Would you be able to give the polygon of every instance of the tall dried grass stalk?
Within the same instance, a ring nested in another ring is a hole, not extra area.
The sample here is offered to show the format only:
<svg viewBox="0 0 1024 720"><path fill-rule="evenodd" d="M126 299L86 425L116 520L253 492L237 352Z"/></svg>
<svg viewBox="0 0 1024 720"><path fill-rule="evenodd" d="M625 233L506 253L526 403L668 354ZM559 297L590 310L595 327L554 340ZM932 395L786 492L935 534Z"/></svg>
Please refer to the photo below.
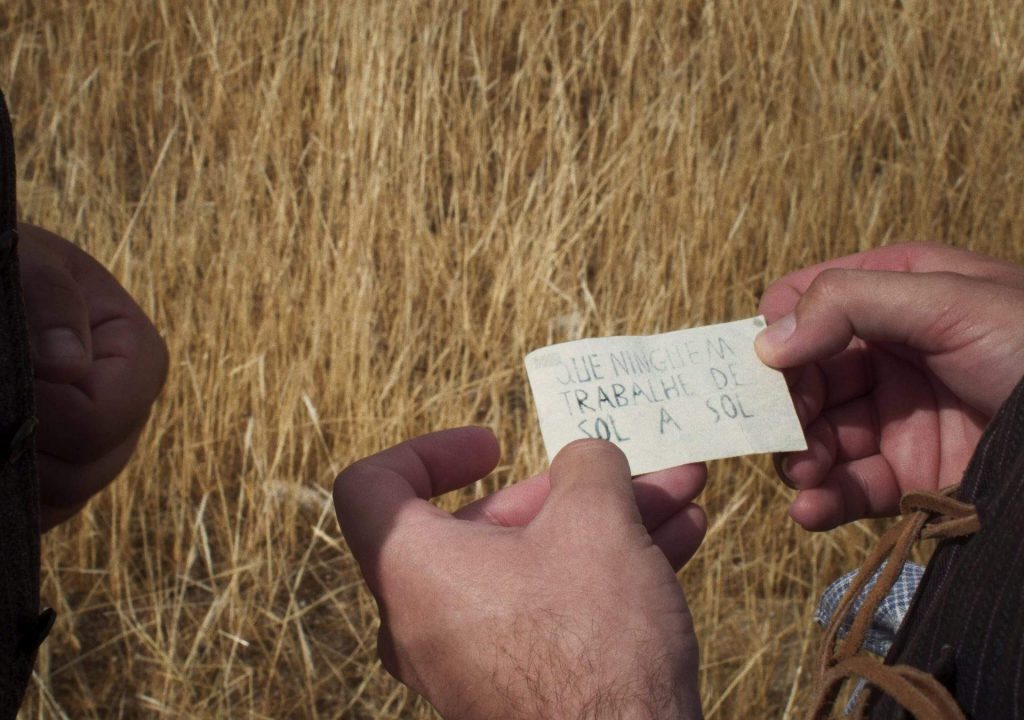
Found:
<svg viewBox="0 0 1024 720"><path fill-rule="evenodd" d="M375 609L340 538L327 493L334 475L346 462L421 431L466 423L489 424L503 440L506 459L496 474L462 497L476 496L542 468L543 454L520 358L534 346L582 335L649 332L752 315L765 283L799 265L900 239L937 239L1018 260L1024 257L1024 4L968 0L597 2L319 2L7 0L0 9L0 80L14 109L23 217L66 233L111 266L167 335L173 372L135 459L122 478L77 519L46 537L43 597L61 613L57 629L43 649L23 717L431 717L430 708L390 679L374 659ZM859 561L877 526L864 522L827 535L806 535L786 519L787 498L762 456L713 464L705 501L711 521L708 540L682 575L703 644L702 690L709 718L790 716L802 706L817 639L811 624L812 603L829 578Z"/></svg>

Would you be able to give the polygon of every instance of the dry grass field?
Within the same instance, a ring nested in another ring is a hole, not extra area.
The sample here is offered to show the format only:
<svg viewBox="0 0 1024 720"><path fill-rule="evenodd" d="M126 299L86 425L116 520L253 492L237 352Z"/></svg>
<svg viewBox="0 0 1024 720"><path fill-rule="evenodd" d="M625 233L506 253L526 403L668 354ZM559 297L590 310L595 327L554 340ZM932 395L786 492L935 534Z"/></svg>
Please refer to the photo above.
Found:
<svg viewBox="0 0 1024 720"><path fill-rule="evenodd" d="M22 717L429 718L433 711L386 675L374 658L375 610L337 528L328 492L336 472L357 457L428 429L471 423L494 427L506 451L501 468L450 506L542 469L544 455L521 360L527 350L583 335L652 332L752 315L765 284L789 270L831 256L906 239L940 240L1011 259L1024 260L1024 5L1010 0L780 0L371 2L194 0L6 0L0 8L0 85L7 92L17 132L21 216L70 236L113 269L164 333L172 354L171 376L134 460L117 483L77 518L45 537L43 599L59 611L58 625L42 651ZM880 527L875 521L812 537L785 516L790 492L774 480L767 456L713 463L704 501L711 523L706 543L681 574L703 643L702 692L708 718L794 717L805 700L819 634L810 625L815 598L832 577L858 563Z"/></svg>

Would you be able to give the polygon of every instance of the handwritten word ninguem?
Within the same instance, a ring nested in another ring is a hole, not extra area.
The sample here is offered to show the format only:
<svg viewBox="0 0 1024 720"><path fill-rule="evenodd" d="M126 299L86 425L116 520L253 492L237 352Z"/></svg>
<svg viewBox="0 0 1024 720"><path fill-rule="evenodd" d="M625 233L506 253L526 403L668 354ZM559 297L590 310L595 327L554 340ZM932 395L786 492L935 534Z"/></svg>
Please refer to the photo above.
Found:
<svg viewBox="0 0 1024 720"><path fill-rule="evenodd" d="M583 384L613 378L625 378L680 370L736 358L737 354L725 338L720 337L716 339L707 338L702 344L689 341L648 350L625 350L608 354L592 353L572 357L559 365L555 372L556 381L562 385Z"/></svg>

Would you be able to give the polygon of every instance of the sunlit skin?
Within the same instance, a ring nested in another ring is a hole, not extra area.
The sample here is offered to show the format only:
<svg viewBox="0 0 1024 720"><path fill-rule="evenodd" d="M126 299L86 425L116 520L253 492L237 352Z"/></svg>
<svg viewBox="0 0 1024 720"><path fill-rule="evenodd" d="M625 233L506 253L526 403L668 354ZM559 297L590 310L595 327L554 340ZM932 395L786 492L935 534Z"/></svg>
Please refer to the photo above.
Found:
<svg viewBox="0 0 1024 720"><path fill-rule="evenodd" d="M498 461L497 441L483 428L462 428L422 436L355 463L335 483L335 501L340 524L381 610L379 653L387 670L429 699L446 718L523 717L700 717L696 679L698 649L685 599L674 574L698 548L707 527L703 511L693 502L706 480L701 464L675 468L631 481L625 459L613 445L595 440L573 443L556 456L549 473L508 488L449 515L428 502L429 498L467 485L490 471ZM1024 359L1024 270L988 258L938 246L906 245L872 251L801 270L774 283L765 293L761 308L771 323L755 342L762 360L787 370L798 412L808 433L809 449L786 460L789 482L799 490L790 514L807 529L824 529L865 516L896 513L900 494L912 488L938 488L957 481L985 426L1020 378Z"/></svg>
<svg viewBox="0 0 1024 720"><path fill-rule="evenodd" d="M682 466L631 481L625 457L612 444L596 440L574 442L557 455L548 473L508 488L448 515L426 500L472 482L491 471L499 459L497 440L484 428L459 428L418 437L354 464L340 475L334 489L340 524L382 613L378 650L387 670L430 699L447 718L563 717L644 717L699 717L696 687L697 648L688 608L674 574L697 549L707 527L703 511L691 502L704 486L704 465Z"/></svg>
<svg viewBox="0 0 1024 720"><path fill-rule="evenodd" d="M896 514L900 495L912 489L938 489L958 482L984 428L1024 373L1024 268L965 251L937 245L907 244L867 251L788 274L767 289L760 308L772 326L759 337L755 347L765 363L786 370L798 414L806 430L809 450L790 455L783 463L790 482L798 492L789 514L806 529L823 530L861 518ZM795 319L795 329L783 343L778 340Z"/></svg>

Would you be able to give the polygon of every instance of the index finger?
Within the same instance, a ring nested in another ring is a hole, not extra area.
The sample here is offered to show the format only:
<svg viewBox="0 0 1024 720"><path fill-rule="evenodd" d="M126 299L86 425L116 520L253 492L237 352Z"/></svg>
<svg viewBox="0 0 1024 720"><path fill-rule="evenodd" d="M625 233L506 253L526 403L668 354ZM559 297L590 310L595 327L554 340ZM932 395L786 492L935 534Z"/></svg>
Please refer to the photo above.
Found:
<svg viewBox="0 0 1024 720"><path fill-rule="evenodd" d="M414 438L352 464L339 475L334 484L334 501L341 528L372 589L377 561L388 535L402 523L451 517L426 501L430 498L461 487L482 478L496 466L498 459L498 442L490 430L478 427L465 427L436 432Z"/></svg>
<svg viewBox="0 0 1024 720"><path fill-rule="evenodd" d="M954 247L931 243L903 243L869 250L830 260L789 273L771 284L766 290L760 302L760 311L770 323L792 311L803 294L820 273L831 268L906 272L953 272L980 279L987 279L1000 284L1024 289L1024 270L1014 264Z"/></svg>

